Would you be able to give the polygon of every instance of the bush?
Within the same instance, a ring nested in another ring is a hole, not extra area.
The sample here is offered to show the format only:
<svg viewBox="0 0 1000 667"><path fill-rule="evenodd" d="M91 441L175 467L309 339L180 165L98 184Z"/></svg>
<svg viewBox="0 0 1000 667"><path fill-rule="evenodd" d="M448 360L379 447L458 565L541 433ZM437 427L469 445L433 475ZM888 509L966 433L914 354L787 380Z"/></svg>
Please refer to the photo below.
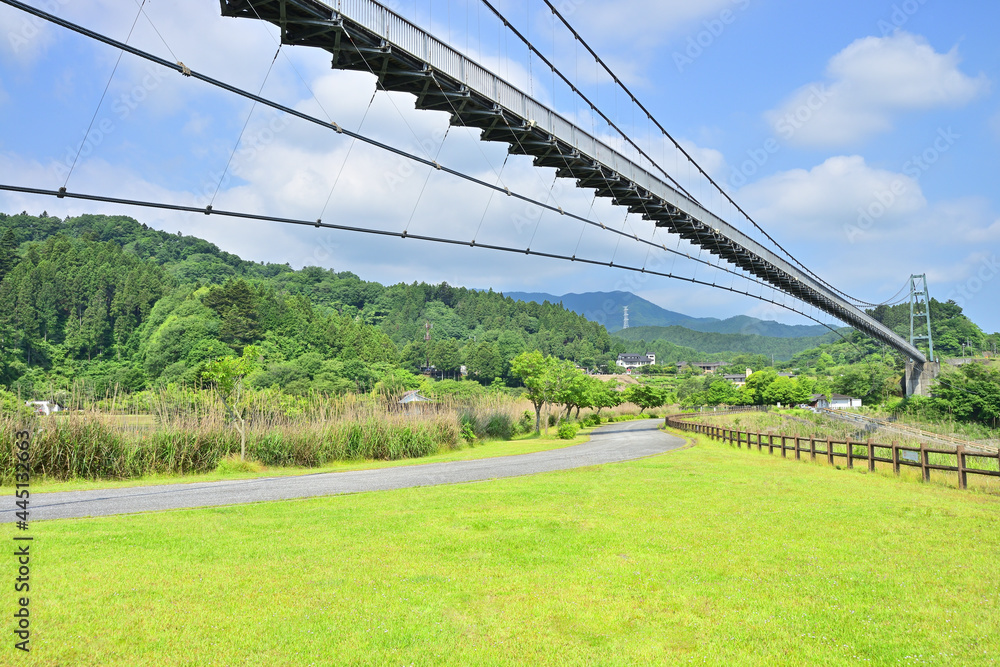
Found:
<svg viewBox="0 0 1000 667"><path fill-rule="evenodd" d="M563 422L558 429L558 439L571 440L576 437L578 430L578 425L570 422Z"/></svg>
<svg viewBox="0 0 1000 667"><path fill-rule="evenodd" d="M592 413L583 419L583 425L589 427L594 427L599 426L602 422L601 417L596 413Z"/></svg>
<svg viewBox="0 0 1000 667"><path fill-rule="evenodd" d="M553 414L549 414L548 417L548 426L551 427L556 425L558 421L558 419L557 415Z"/></svg>
<svg viewBox="0 0 1000 667"><path fill-rule="evenodd" d="M505 440L509 440L513 437L515 430L515 424L510 416L505 413L493 413L488 416L483 430L485 436L494 439Z"/></svg>
<svg viewBox="0 0 1000 667"><path fill-rule="evenodd" d="M535 415L530 411L525 410L518 423L519 430L524 433L531 432L534 428Z"/></svg>
<svg viewBox="0 0 1000 667"><path fill-rule="evenodd" d="M241 460L238 455L234 453L226 456L220 459L215 471L224 474L248 472L253 473L257 473L262 471L265 467L259 461L247 460Z"/></svg>

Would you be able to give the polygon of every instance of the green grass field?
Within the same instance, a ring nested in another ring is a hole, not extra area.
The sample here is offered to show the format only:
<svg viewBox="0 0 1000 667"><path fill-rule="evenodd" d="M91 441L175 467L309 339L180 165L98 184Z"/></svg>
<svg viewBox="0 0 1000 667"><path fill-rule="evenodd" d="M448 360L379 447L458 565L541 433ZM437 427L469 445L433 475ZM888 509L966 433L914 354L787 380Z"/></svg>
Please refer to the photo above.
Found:
<svg viewBox="0 0 1000 667"><path fill-rule="evenodd" d="M32 653L17 655L9 633L0 663L23 665L609 665L670 664L810 665L871 664L991 665L1000 661L1000 498L739 451L704 439L695 447L636 462L488 482L243 506L35 524L32 567ZM7 588L5 615L10 620L15 594Z"/></svg>

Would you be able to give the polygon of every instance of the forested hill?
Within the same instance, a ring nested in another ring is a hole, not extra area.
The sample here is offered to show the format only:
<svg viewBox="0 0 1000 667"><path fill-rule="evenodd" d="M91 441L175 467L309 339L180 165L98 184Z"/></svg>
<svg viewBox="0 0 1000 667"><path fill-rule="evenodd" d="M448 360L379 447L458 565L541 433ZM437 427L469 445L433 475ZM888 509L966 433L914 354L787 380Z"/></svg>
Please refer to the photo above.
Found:
<svg viewBox="0 0 1000 667"><path fill-rule="evenodd" d="M519 302L497 293L422 284L383 286L349 273L311 267L295 272L287 265L249 263L201 239L156 231L128 217L88 215L63 221L50 216L0 215L0 382L30 395L84 379L98 393L115 384L134 390L165 381L195 382L206 359L239 352L249 343L262 345L268 370L257 381L297 392L315 389L326 391L365 390L430 362L443 372L455 372L465 363L474 378L489 382L508 373L508 361L521 351L535 349L589 366L610 362L617 352L605 328L559 306ZM430 345L424 343L426 322L432 324Z"/></svg>
<svg viewBox="0 0 1000 667"><path fill-rule="evenodd" d="M694 349L706 354L716 354L721 352L772 355L779 360L789 360L797 353L822 345L840 341L842 337L835 332L827 330L827 334L822 336L793 338L768 337L752 334L722 333L712 333L697 331L678 326L668 327L636 327L614 333L615 338L630 342L631 347L640 347L645 351L656 353L658 357L673 361L677 347Z"/></svg>

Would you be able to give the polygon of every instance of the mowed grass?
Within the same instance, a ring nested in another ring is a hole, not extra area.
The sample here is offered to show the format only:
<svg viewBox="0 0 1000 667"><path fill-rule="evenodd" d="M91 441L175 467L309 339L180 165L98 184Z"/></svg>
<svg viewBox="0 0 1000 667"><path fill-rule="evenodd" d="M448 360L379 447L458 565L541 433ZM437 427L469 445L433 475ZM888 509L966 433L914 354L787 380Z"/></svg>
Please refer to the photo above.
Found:
<svg viewBox="0 0 1000 667"><path fill-rule="evenodd" d="M0 654L5 665L623 665L703 663L753 665L925 664L988 665L1000 661L1000 498L783 459L700 440L698 446L635 462L488 482L232 507L34 524L31 655L16 655L10 637ZM14 594L4 598L10 620Z"/></svg>

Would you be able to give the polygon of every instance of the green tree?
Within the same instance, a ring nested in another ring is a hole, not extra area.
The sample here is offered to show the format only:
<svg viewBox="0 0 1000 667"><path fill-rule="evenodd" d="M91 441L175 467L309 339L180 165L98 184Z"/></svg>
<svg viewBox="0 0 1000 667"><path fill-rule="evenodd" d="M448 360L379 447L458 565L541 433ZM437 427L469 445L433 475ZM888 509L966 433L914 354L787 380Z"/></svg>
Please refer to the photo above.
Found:
<svg viewBox="0 0 1000 667"><path fill-rule="evenodd" d="M534 405L536 420L536 435L541 432L541 410L544 405L552 400L554 391L553 373L555 362L553 358L544 356L540 351L533 352L524 352L516 356L511 362L511 371L514 376L520 379L527 391L525 397Z"/></svg>
<svg viewBox="0 0 1000 667"><path fill-rule="evenodd" d="M623 398L625 402L631 403L640 408L640 414L649 409L663 406L667 402L670 397L667 391L648 384L635 384L626 388L623 393Z"/></svg>
<svg viewBox="0 0 1000 667"><path fill-rule="evenodd" d="M7 228L0 237L0 281L14 268L19 259L17 255L18 243L13 231L11 228Z"/></svg>
<svg viewBox="0 0 1000 667"><path fill-rule="evenodd" d="M244 379L260 367L260 350L259 346L247 345L241 357L227 356L210 362L203 372L203 377L213 385L224 407L227 417L234 425L240 434L241 448L241 460L245 460L246 427L243 388Z"/></svg>
<svg viewBox="0 0 1000 667"><path fill-rule="evenodd" d="M971 363L960 367L958 371L941 376L936 383L935 392L938 398L947 403L952 413L960 420L976 422L995 427L1000 423L1000 370L977 363Z"/></svg>
<svg viewBox="0 0 1000 667"><path fill-rule="evenodd" d="M616 407L621 404L623 398L622 394L619 390L619 381L615 379L610 379L604 382L598 378L592 377L590 379L589 398L589 407L596 408L598 415L603 408L611 408Z"/></svg>

